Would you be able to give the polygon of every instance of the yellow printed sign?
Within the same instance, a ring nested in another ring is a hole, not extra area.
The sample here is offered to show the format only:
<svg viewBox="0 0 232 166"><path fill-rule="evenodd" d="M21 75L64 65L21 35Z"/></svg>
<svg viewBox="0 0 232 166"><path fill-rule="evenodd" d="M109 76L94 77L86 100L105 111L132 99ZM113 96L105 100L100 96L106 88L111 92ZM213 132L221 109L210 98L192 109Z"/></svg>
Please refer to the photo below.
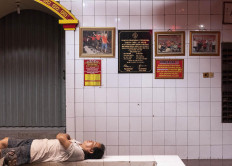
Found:
<svg viewBox="0 0 232 166"><path fill-rule="evenodd" d="M101 60L84 60L84 86L101 86Z"/></svg>

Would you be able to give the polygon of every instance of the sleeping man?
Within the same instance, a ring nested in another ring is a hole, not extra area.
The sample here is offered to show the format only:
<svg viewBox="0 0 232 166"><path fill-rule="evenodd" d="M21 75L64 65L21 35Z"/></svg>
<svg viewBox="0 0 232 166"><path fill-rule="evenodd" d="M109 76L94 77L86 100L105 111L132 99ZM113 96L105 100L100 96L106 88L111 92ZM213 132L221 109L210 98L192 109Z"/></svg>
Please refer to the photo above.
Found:
<svg viewBox="0 0 232 166"><path fill-rule="evenodd" d="M12 166L16 166L28 163L41 162L47 162L51 161L55 162L72 161L81 161L87 159L99 159L103 157L105 149L104 145L94 141L85 141L82 143L70 138L69 134L59 133L56 137L56 139L15 139L7 137L1 140L0 141L0 166L4 165Z"/></svg>

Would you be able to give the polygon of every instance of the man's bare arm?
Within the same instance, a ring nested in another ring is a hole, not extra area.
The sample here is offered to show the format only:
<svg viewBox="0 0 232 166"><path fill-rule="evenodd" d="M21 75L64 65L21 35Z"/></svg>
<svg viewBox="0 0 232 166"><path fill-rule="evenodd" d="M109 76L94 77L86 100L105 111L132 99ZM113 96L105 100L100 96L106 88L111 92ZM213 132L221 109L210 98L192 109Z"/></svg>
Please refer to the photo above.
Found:
<svg viewBox="0 0 232 166"><path fill-rule="evenodd" d="M62 146L66 149L68 149L68 148L70 145L71 144L70 139L71 139L69 135L64 133L61 133L57 134L56 138L58 139Z"/></svg>

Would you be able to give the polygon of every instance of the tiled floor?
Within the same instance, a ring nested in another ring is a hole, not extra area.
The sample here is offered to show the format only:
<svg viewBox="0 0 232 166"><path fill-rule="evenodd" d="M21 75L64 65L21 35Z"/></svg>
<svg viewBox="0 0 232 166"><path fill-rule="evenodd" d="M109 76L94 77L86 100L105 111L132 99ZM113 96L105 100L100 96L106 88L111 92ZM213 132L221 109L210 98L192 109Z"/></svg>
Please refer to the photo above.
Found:
<svg viewBox="0 0 232 166"><path fill-rule="evenodd" d="M228 159L220 160L214 159L208 160L202 159L200 160L194 159L190 160L182 160L185 164L187 166L232 166L232 159Z"/></svg>

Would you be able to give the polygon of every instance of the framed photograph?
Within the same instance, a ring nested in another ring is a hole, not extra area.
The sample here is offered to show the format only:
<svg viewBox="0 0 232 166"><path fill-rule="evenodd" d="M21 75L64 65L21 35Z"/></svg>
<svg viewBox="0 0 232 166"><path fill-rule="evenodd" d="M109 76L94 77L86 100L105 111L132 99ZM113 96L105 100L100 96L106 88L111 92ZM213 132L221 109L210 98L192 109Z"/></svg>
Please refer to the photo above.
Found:
<svg viewBox="0 0 232 166"><path fill-rule="evenodd" d="M190 47L189 45L190 56L219 56L220 54L220 32L218 31L190 31Z"/></svg>
<svg viewBox="0 0 232 166"><path fill-rule="evenodd" d="M232 24L232 2L224 2L223 7L223 24Z"/></svg>
<svg viewBox="0 0 232 166"><path fill-rule="evenodd" d="M155 32L155 56L185 56L185 32L183 31L178 31L174 32Z"/></svg>
<svg viewBox="0 0 232 166"><path fill-rule="evenodd" d="M101 58L110 57L115 57L115 28L113 27L93 28L87 27L80 27L79 34L80 35L79 38L80 42L79 43L79 57L86 58L84 57L92 58L96 58L103 57Z"/></svg>

